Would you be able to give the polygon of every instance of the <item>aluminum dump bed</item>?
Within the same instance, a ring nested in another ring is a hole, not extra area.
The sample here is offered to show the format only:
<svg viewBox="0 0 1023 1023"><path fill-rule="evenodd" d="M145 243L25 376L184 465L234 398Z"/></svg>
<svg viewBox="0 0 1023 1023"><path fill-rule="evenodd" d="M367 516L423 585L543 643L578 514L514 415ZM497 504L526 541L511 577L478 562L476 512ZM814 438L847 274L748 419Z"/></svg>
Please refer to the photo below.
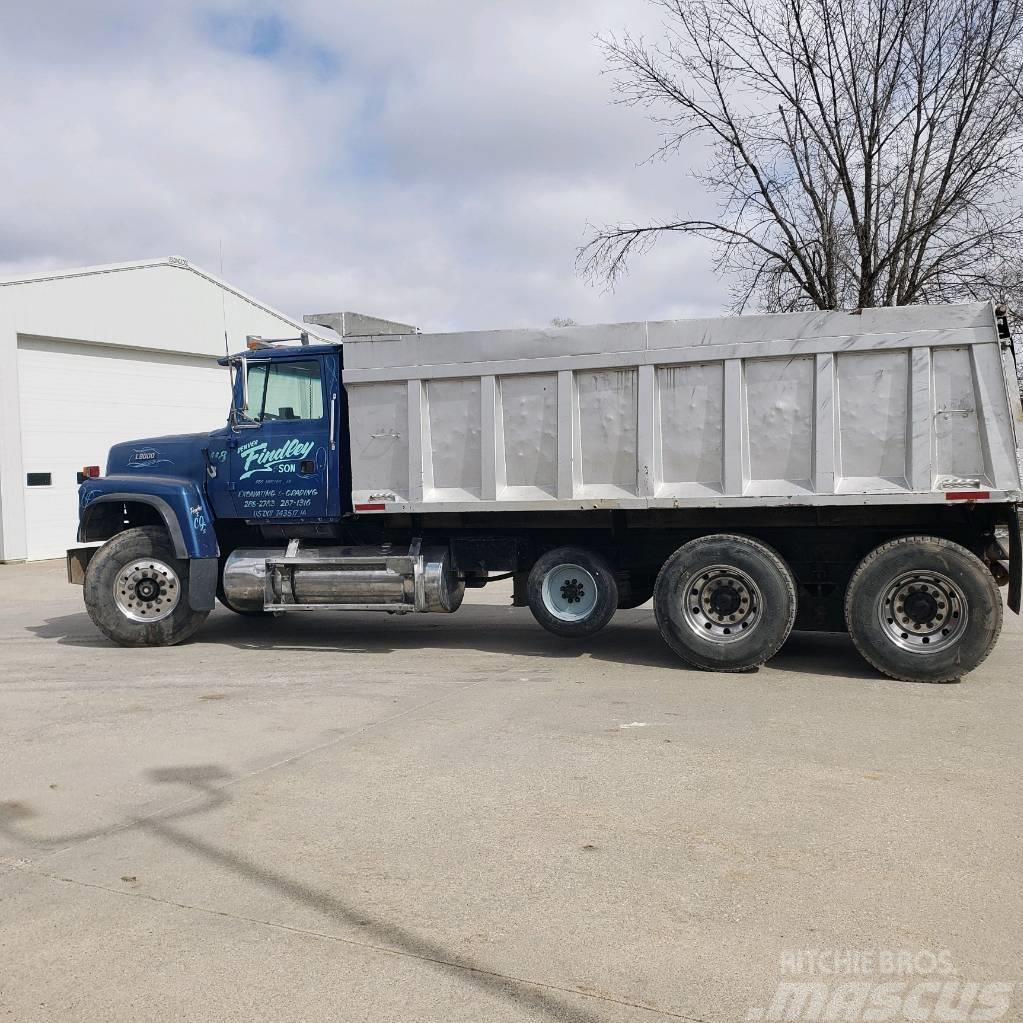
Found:
<svg viewBox="0 0 1023 1023"><path fill-rule="evenodd" d="M815 504L920 503L962 499L1008 501L1021 499L1015 430L1022 412L1012 353L1001 339L993 305L983 303L572 327L379 337L344 342L344 378L349 400L353 504L359 512L419 512Z"/></svg>

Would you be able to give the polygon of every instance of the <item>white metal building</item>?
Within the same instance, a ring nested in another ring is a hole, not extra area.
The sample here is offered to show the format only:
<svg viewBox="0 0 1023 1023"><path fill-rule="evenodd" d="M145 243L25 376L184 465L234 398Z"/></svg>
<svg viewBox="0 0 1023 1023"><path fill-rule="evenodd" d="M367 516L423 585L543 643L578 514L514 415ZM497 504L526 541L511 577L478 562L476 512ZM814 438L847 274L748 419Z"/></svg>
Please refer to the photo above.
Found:
<svg viewBox="0 0 1023 1023"><path fill-rule="evenodd" d="M78 473L84 465L104 465L111 444L133 438L216 428L224 423L229 402L228 375L215 361L224 354L226 329L232 350L243 348L245 335L292 336L308 328L180 258L93 267L0 281L0 562L59 557L76 539Z"/></svg>

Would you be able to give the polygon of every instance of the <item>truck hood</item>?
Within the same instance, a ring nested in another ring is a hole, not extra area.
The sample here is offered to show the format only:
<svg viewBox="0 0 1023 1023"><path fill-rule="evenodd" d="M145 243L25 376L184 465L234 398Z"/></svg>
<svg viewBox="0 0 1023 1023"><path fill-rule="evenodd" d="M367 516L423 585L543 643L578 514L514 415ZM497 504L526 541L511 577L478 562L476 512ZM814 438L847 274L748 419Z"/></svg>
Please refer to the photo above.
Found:
<svg viewBox="0 0 1023 1023"><path fill-rule="evenodd" d="M110 450L106 468L106 475L123 475L142 474L183 477L202 480L205 472L203 449L209 447L211 433L195 433L140 439L115 444Z"/></svg>

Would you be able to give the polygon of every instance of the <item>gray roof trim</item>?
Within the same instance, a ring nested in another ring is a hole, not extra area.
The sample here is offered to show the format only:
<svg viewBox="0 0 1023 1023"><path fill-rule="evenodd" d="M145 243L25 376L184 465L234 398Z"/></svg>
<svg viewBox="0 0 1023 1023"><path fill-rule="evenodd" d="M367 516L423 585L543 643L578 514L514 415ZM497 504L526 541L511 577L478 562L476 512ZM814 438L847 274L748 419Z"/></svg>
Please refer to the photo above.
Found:
<svg viewBox="0 0 1023 1023"><path fill-rule="evenodd" d="M239 299L295 328L299 334L304 331L324 342L331 342L329 336L287 315L231 285L209 272L191 263L182 257L172 256L160 259L100 265L0 279L0 288L28 284L38 283L170 266L192 272Z"/></svg>

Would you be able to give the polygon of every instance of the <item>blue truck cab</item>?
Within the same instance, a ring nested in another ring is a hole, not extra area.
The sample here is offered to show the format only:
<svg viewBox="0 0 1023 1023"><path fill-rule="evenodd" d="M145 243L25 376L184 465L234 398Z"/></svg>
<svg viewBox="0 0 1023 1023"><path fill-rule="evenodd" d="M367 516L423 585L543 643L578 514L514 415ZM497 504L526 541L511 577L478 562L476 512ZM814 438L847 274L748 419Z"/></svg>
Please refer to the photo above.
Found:
<svg viewBox="0 0 1023 1023"><path fill-rule="evenodd" d="M225 558L237 544L277 535L331 538L347 508L341 479L346 463L347 414L341 382L342 346L329 344L280 345L251 338L249 350L219 361L231 369L231 405L226 425L211 432L136 439L112 447L103 477L84 479L79 492L79 544L111 541L103 547L78 547L68 552L69 579L86 584L86 603L98 625L116 641L132 645L179 642L214 608ZM125 584L119 589L114 578L98 581L103 562L112 559L125 566L113 574ZM116 595L112 604L100 588Z"/></svg>

